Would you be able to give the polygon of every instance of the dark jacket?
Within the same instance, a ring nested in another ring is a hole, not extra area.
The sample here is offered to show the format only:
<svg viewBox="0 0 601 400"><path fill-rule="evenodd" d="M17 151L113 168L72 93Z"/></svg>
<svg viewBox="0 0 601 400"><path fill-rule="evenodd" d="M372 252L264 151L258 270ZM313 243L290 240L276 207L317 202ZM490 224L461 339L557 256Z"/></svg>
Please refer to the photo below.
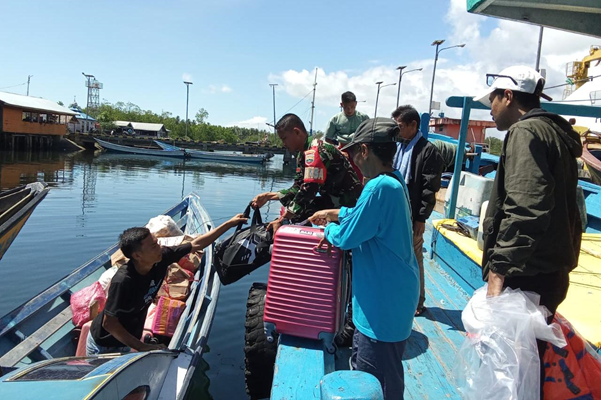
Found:
<svg viewBox="0 0 601 400"><path fill-rule="evenodd" d="M576 197L578 179L576 158L582 154L582 146L578 135L566 120L559 116L540 109L532 109L511 126L506 136L489 204L483 224L484 247L483 252L483 279L487 280L489 270L507 276L530 276L564 270L569 271L577 267L582 230Z"/></svg>
<svg viewBox="0 0 601 400"><path fill-rule="evenodd" d="M416 143L412 153L411 162L412 167L411 172L411 176L407 185L411 203L412 215L413 221L425 222L429 217L436 203L436 194L441 186L441 177L444 165L444 162L440 153L436 147L426 139L422 137Z"/></svg>

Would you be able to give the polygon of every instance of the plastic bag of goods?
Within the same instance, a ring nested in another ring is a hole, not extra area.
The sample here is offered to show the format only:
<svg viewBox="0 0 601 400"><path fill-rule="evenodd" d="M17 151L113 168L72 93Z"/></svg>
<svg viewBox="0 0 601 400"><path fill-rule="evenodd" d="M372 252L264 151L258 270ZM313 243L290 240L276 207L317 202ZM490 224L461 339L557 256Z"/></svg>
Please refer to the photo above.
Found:
<svg viewBox="0 0 601 400"><path fill-rule="evenodd" d="M91 285L73 294L70 299L73 316L73 325L80 327L87 322L94 319L104 308L106 301L106 295L100 283L97 281Z"/></svg>
<svg viewBox="0 0 601 400"><path fill-rule="evenodd" d="M463 399L512 400L540 400L540 365L536 339L544 340L558 347L565 347L566 343L560 328L557 324L547 325L546 320L549 313L545 307L539 305L540 296L534 293L507 288L497 297L487 297L487 284L475 291L462 314L462 320L467 336L456 357L453 374L456 385Z"/></svg>
<svg viewBox="0 0 601 400"><path fill-rule="evenodd" d="M184 302L165 297L161 297L158 302L154 316L152 326L152 334L172 337L178 324L180 316L181 316L186 306Z"/></svg>
<svg viewBox="0 0 601 400"><path fill-rule="evenodd" d="M151 219L146 226L154 236L158 238L163 237L183 236L184 235L175 222L171 217L164 215L160 215Z"/></svg>
<svg viewBox="0 0 601 400"><path fill-rule="evenodd" d="M106 295L108 296L108 292L112 279L116 273L119 269L119 266L112 266L112 267L106 270L100 277L98 281L102 287Z"/></svg>

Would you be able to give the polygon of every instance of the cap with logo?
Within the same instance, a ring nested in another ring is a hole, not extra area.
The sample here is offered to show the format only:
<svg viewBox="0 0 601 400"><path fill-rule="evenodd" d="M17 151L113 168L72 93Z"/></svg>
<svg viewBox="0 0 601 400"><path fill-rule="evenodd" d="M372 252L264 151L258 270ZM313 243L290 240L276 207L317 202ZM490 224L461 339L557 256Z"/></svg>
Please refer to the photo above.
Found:
<svg viewBox="0 0 601 400"><path fill-rule="evenodd" d="M368 119L361 123L355 132L352 141L340 149L345 150L359 143L389 143L398 141L397 137L399 133L399 126L395 121L389 118L377 117L378 118Z"/></svg>
<svg viewBox="0 0 601 400"><path fill-rule="evenodd" d="M489 95L498 89L508 89L514 91L527 93L537 95L551 102L552 98L542 92L545 82L545 78L533 68L525 66L512 66L503 70L498 74L487 74L487 79L495 79L489 85L490 87L483 93L478 96L474 97L474 101L477 101L489 107L491 106Z"/></svg>

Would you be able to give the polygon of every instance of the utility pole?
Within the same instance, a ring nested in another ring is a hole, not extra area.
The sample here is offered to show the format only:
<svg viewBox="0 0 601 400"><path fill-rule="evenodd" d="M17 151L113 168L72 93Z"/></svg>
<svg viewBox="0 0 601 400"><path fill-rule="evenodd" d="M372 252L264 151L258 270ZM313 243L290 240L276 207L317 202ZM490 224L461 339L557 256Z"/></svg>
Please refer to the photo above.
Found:
<svg viewBox="0 0 601 400"><path fill-rule="evenodd" d="M311 110L310 129L310 135L314 134L313 133L313 127L315 103L315 99L317 82L317 74L318 70L316 67L315 72L315 78L313 88L313 96L311 106Z"/></svg>
<svg viewBox="0 0 601 400"><path fill-rule="evenodd" d="M27 86L27 96L29 96L30 78L34 76L32 75L28 75Z"/></svg>
<svg viewBox="0 0 601 400"><path fill-rule="evenodd" d="M537 52L536 59L536 63L535 70L540 73L540 61L542 45L543 37L543 33L544 27L540 25L540 30L539 35Z"/></svg>
<svg viewBox="0 0 601 400"><path fill-rule="evenodd" d="M279 85L277 84L268 84L272 87L273 91L273 106L274 120L273 124L274 134L276 134L276 115L275 96L275 87Z"/></svg>
<svg viewBox="0 0 601 400"><path fill-rule="evenodd" d="M186 86L187 95L186 106L186 122L185 129L186 127L185 136L188 137L188 114L189 96L189 86L193 84L193 83L188 81L184 81L184 83Z"/></svg>

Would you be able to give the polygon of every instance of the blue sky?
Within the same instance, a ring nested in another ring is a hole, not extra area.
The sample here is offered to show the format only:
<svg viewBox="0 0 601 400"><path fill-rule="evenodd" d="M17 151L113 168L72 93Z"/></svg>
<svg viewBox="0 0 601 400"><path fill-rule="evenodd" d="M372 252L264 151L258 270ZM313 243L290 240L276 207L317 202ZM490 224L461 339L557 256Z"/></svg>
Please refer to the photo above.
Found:
<svg viewBox="0 0 601 400"><path fill-rule="evenodd" d="M360 110L373 116L377 81L397 82L397 65L425 69L403 77L402 102L414 104L423 111L428 100L434 52L431 41L446 38L449 45L466 42L466 49L450 49L442 53L437 70L434 100L442 101L449 94L475 94L484 87L483 74L490 69L499 70L512 63L534 63L537 28L466 14L464 0L305 2L255 0L165 1L100 1L89 4L60 1L53 2L4 0L0 6L0 25L5 36L1 50L0 90L25 94L26 86L7 87L22 84L32 74L30 95L71 103L74 95L81 106L86 102L83 72L95 75L104 85L100 97L110 102L128 101L155 112L168 111L183 117L185 113L185 78L193 81L190 92L190 116L203 106L209 113L209 122L222 125L234 124L263 128L273 117L271 82L279 83L276 93L276 112L279 117L310 91L315 68L319 66L315 122L315 129L323 129L331 116L338 111L339 94L348 89L357 92ZM559 80L566 61L587 49L592 39L552 31L543 49L543 63ZM396 86L382 89L378 115L389 115L396 102ZM309 122L310 95L292 110ZM511 34L522 46L517 52Z"/></svg>

